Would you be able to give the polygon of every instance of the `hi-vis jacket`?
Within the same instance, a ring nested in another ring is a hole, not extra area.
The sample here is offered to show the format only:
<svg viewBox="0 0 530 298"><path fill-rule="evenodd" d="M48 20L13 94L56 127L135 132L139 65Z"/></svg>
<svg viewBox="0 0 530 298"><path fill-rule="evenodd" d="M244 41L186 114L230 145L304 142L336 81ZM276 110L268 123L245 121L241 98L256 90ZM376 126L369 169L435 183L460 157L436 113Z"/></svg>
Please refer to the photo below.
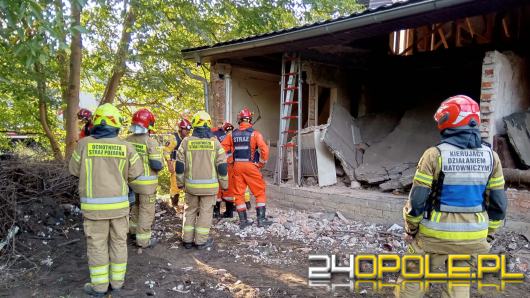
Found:
<svg viewBox="0 0 530 298"><path fill-rule="evenodd" d="M69 163L69 170L72 175L79 177L79 193L81 201L81 208L85 217L93 220L118 218L129 215L128 184L144 172L141 158L131 144L122 140L117 137L96 139L89 135L79 141Z"/></svg>
<svg viewBox="0 0 530 298"><path fill-rule="evenodd" d="M134 146L142 161L143 167L143 174L129 184L135 193L149 195L156 193L158 182L158 172L154 170L150 167L149 161L157 161L163 164L162 154L158 142L147 134L131 134L125 139Z"/></svg>
<svg viewBox="0 0 530 298"><path fill-rule="evenodd" d="M178 132L171 135L165 145L163 149L165 159L168 160L176 160L177 151L179 148L182 141L182 139L179 134Z"/></svg>
<svg viewBox="0 0 530 298"><path fill-rule="evenodd" d="M505 216L507 204L504 189L504 180L501 163L496 153L486 146L474 149L462 149L447 143L443 143L425 151L418 165L409 199L404 209L404 217L406 221L406 230L410 233L418 232L416 237L430 252L443 254L456 253L486 253L489 249L486 239L488 234L492 234L500 227Z"/></svg>
<svg viewBox="0 0 530 298"><path fill-rule="evenodd" d="M269 149L261 133L253 129L252 125L246 122L242 122L239 127L240 128L233 130L230 136L225 138L222 143L227 153L232 155L235 162L249 162L256 163L262 167L268 161L269 155Z"/></svg>
<svg viewBox="0 0 530 298"><path fill-rule="evenodd" d="M176 173L179 187L184 186L187 193L198 196L209 195L216 195L220 185L222 189L228 189L228 179L226 155L224 150L216 137L206 138L199 138L194 135L184 138L177 152Z"/></svg>

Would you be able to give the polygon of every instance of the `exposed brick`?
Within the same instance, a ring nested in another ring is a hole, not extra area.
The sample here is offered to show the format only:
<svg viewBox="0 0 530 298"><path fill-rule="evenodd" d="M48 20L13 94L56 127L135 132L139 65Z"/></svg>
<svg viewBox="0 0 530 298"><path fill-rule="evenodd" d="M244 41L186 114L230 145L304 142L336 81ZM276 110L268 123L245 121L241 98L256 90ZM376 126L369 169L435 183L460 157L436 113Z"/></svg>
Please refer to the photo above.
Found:
<svg viewBox="0 0 530 298"><path fill-rule="evenodd" d="M482 100L480 101L491 101L494 95L495 94L491 93L487 92L489 93L481 93L480 99Z"/></svg>
<svg viewBox="0 0 530 298"><path fill-rule="evenodd" d="M489 132L481 132L481 138L488 138L489 136Z"/></svg>
<svg viewBox="0 0 530 298"><path fill-rule="evenodd" d="M494 75L494 69L492 68L486 68L484 71L484 76L487 77L493 77Z"/></svg>
<svg viewBox="0 0 530 298"><path fill-rule="evenodd" d="M484 83L483 81L481 85L482 89L492 89L493 87L493 82L485 81Z"/></svg>

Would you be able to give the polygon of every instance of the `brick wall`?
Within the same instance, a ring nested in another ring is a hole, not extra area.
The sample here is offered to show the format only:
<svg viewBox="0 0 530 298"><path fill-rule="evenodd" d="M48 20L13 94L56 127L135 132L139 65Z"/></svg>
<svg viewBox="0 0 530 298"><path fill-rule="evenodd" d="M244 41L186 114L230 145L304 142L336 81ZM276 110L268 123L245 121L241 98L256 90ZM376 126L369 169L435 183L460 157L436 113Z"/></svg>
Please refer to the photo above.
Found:
<svg viewBox="0 0 530 298"><path fill-rule="evenodd" d="M525 60L511 52L501 53L497 51L491 51L486 53L483 63L482 72L481 94L480 98L481 116L482 123L480 128L481 132L481 136L491 143L495 135L505 133L504 124L502 118L518 111L522 111L529 107L530 101L529 83L526 67Z"/></svg>
<svg viewBox="0 0 530 298"><path fill-rule="evenodd" d="M225 116L225 81L220 78L218 69L214 64L211 68L211 72L210 79L211 77L210 88L210 96L209 100L210 114L212 118L214 127L223 123Z"/></svg>

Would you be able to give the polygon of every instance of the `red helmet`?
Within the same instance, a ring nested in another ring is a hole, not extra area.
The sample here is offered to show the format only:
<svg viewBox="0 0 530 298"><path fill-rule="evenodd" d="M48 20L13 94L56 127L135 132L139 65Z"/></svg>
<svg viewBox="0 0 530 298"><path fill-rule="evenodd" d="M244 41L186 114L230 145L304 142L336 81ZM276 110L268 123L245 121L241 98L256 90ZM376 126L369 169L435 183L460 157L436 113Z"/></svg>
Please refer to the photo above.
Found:
<svg viewBox="0 0 530 298"><path fill-rule="evenodd" d="M186 119L184 119L180 121L178 125L180 130L181 129L191 130L192 126L190 121Z"/></svg>
<svg viewBox="0 0 530 298"><path fill-rule="evenodd" d="M234 127L231 123L227 122L225 122L222 127L223 131L228 132L226 131L231 131L235 128Z"/></svg>
<svg viewBox="0 0 530 298"><path fill-rule="evenodd" d="M79 120L89 121L92 117L92 112L90 110L83 108L82 108L78 111L77 116Z"/></svg>
<svg viewBox="0 0 530 298"><path fill-rule="evenodd" d="M437 122L437 126L440 131L449 128L455 128L467 126L475 127L480 124L480 109L478 104L474 100L467 96L463 95L458 95L449 98L442 102L435 114L433 119Z"/></svg>
<svg viewBox="0 0 530 298"><path fill-rule="evenodd" d="M252 114L250 110L246 107L245 107L239 112L238 117L239 122L243 121L244 120L248 120L250 123L252 120Z"/></svg>
<svg viewBox="0 0 530 298"><path fill-rule="evenodd" d="M144 127L144 128L152 130L154 126L156 120L154 114L149 110L145 108L142 108L134 113L132 119L132 124L135 124Z"/></svg>

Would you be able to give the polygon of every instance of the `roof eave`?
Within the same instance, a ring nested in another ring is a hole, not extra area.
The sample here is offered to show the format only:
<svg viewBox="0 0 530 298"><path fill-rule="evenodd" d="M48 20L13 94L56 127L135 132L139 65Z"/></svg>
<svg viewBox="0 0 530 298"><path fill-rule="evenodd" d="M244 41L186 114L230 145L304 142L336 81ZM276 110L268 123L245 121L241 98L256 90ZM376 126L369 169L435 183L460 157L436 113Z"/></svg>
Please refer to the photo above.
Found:
<svg viewBox="0 0 530 298"><path fill-rule="evenodd" d="M475 1L476 0L428 0L430 1L415 2L408 4L401 5L397 7L360 15L310 27L263 37L230 44L188 51L184 50L182 52L184 59L193 60L198 63L206 62L213 56L225 53L251 49L256 48L311 38L327 34L331 34L372 24L420 14L437 9L449 7Z"/></svg>

